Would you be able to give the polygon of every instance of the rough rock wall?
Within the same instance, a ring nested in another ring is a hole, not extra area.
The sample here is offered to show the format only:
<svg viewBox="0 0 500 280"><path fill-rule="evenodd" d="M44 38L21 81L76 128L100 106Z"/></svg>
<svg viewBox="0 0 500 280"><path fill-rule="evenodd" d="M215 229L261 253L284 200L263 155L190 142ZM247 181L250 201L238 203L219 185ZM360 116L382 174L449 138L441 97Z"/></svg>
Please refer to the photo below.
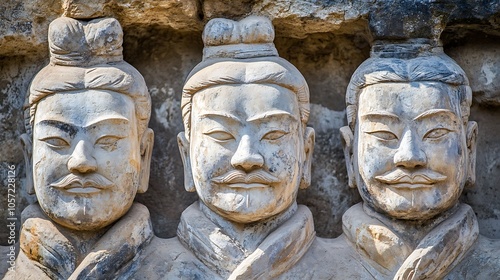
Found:
<svg viewBox="0 0 500 280"><path fill-rule="evenodd" d="M311 115L309 124L315 128L317 136L314 154L312 187L299 193L299 202L308 205L314 213L317 235L325 237L336 237L341 231L341 216L348 207L360 200L357 191L348 188L338 129L345 124L345 91L351 75L360 63L369 56L371 37L368 31L368 17L376 2L390 5L392 1L377 1L347 0L273 1L269 0L251 1L207 0L203 1L139 0L39 0L19 1L7 0L0 4L0 175L0 244L7 244L7 167L15 164L17 175L17 214L36 198L26 194L23 188L25 173L21 145L17 138L24 132L22 107L31 78L48 62L47 29L50 21L63 14L75 17L86 15L116 17L121 23L125 32L124 45L125 59L144 75L153 103L150 126L156 132L149 191L136 198L150 208L156 234L162 237L174 237L180 213L197 198L195 194L184 192L182 167L176 141L176 134L183 130L180 111L180 98L183 82L189 72L201 59L202 50L201 33L204 25L210 18L223 17L238 19L249 14L269 16L276 28L276 46L281 56L288 60L302 72L309 84L311 93ZM474 103L471 118L479 123L479 137L476 186L464 192L463 200L472 205L479 218L481 231L486 236L500 238L500 128L500 47L500 3L495 0L472 0L450 1L450 5L455 5L449 23L442 36L446 52L460 64L469 76L474 94ZM418 7L408 4L406 14ZM411 22L402 23L407 28L413 28Z"/></svg>

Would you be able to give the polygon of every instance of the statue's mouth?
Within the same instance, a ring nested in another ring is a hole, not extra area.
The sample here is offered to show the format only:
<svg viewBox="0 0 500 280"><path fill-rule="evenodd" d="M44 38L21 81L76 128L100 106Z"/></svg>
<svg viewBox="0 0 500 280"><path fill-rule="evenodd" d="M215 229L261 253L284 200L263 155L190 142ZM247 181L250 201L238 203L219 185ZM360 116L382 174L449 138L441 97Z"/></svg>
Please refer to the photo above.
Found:
<svg viewBox="0 0 500 280"><path fill-rule="evenodd" d="M212 182L219 184L223 184L229 187L234 188L250 189L255 188L265 188L270 186L281 181L278 178L271 174L261 169L248 173L244 172L240 170L232 170L221 176L216 177L212 179Z"/></svg>
<svg viewBox="0 0 500 280"><path fill-rule="evenodd" d="M379 181L386 184L393 185L396 187L414 188L419 186L422 187L430 187L435 184L442 181L446 180L447 176L441 174L437 172L430 170L423 170L416 172L408 172L398 169L387 173L383 175L378 176L374 177Z"/></svg>
<svg viewBox="0 0 500 280"><path fill-rule="evenodd" d="M114 185L112 182L100 174L94 173L83 176L78 176L71 173L55 182L50 185L51 187L64 190L71 193L86 194L90 194L99 192L103 190L112 188Z"/></svg>
<svg viewBox="0 0 500 280"><path fill-rule="evenodd" d="M252 183L235 183L231 184L228 184L226 185L232 188L250 189L257 188L265 188L270 186L268 184Z"/></svg>

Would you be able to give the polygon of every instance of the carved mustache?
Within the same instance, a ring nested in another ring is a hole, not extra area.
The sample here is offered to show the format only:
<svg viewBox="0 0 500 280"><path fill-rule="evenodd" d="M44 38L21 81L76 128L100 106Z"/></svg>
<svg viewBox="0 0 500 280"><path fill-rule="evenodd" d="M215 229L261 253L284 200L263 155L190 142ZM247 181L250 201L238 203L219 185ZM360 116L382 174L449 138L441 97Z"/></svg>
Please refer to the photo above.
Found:
<svg viewBox="0 0 500 280"><path fill-rule="evenodd" d="M253 184L251 183L268 184L277 183L281 181L276 177L262 170L259 170L248 173L238 170L232 170L227 173L221 176L213 178L212 181L216 183L223 184L234 184L238 183Z"/></svg>
<svg viewBox="0 0 500 280"><path fill-rule="evenodd" d="M82 177L71 173L64 177L49 185L52 187L64 189L81 188L86 188L90 187L100 189L105 189L112 188L115 184L100 174L94 173L89 174Z"/></svg>
<svg viewBox="0 0 500 280"><path fill-rule="evenodd" d="M430 170L422 170L424 171L409 173L398 169L379 176L374 177L380 181L387 184L399 184L403 183L414 184L431 184L439 182L444 180L448 177L437 172Z"/></svg>

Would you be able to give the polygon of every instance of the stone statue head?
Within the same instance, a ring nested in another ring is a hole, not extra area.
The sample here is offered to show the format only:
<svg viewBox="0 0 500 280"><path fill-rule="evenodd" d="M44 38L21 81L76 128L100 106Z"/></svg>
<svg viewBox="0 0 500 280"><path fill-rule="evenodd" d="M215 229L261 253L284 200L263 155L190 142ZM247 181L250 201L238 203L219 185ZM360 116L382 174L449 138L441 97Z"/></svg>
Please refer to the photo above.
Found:
<svg viewBox="0 0 500 280"><path fill-rule="evenodd" d="M349 126L341 128L350 186L358 188L364 202L377 211L398 219L423 220L428 219L456 205L465 185L474 183L477 126L476 122L468 121L471 102L471 90L465 73L451 58L444 54L441 47L417 41L406 44L375 45L372 49L371 58L362 63L352 76L346 95L348 122Z"/></svg>
<svg viewBox="0 0 500 280"><path fill-rule="evenodd" d="M31 83L26 108L26 134L22 136L27 167L28 186L33 186L41 209L53 220L63 226L77 230L96 230L111 224L125 214L131 206L137 192L145 192L148 186L150 162L153 143L153 131L147 127L150 116L151 102L144 79L137 70L122 60L122 30L117 20L110 18L102 18L89 21L83 21L62 17L51 22L49 29L50 63L37 74ZM31 194L33 188L28 187Z"/></svg>
<svg viewBox="0 0 500 280"><path fill-rule="evenodd" d="M293 65L279 57L273 43L274 30L270 20L260 17L249 17L237 22L225 19L214 19L208 22L203 33L204 48L203 61L191 71L184 86L181 105L185 131L179 134L178 141L184 165L186 191L197 191L202 202L210 209L228 220L238 223L249 223L271 217L284 211L294 204L299 187L306 188L310 182L311 157L314 143L314 130L306 126L309 114L309 91L305 79Z"/></svg>

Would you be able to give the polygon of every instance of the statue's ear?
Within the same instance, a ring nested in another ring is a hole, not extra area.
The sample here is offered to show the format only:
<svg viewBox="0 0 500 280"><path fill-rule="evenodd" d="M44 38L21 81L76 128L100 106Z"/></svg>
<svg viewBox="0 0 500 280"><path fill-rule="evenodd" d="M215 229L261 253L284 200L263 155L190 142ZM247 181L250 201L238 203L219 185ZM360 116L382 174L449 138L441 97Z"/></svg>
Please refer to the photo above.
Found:
<svg viewBox="0 0 500 280"><path fill-rule="evenodd" d="M186 139L185 134L184 132L180 132L177 137L177 140L180 153L183 164L184 170L184 184L186 191L190 192L194 192L196 191L192 173L190 158L189 149L190 151L190 144L188 140Z"/></svg>
<svg viewBox="0 0 500 280"><path fill-rule="evenodd" d="M477 123L473 121L469 121L467 128L467 138L466 140L467 144L468 158L467 175L467 179L466 186L473 186L476 178L475 174L476 168L476 153L477 141L478 127Z"/></svg>
<svg viewBox="0 0 500 280"><path fill-rule="evenodd" d="M310 186L311 181L311 177L312 169L311 171L312 163L312 158L314 149L315 137L315 133L314 129L310 127L306 127L304 138L304 146L305 156L303 164L303 168L302 175L300 183L300 189L305 189Z"/></svg>
<svg viewBox="0 0 500 280"><path fill-rule="evenodd" d="M27 194L35 194L33 176L32 152L33 147L32 146L32 141L28 134L25 133L20 136L20 140L22 147L25 162L26 178L25 185Z"/></svg>
<svg viewBox="0 0 500 280"><path fill-rule="evenodd" d="M139 193L143 193L147 191L149 182L150 170L151 161L154 142L154 133L151 128L147 128L142 137L140 145L141 159L141 165L139 181L139 186L137 192Z"/></svg>
<svg viewBox="0 0 500 280"><path fill-rule="evenodd" d="M349 187L354 188L356 188L356 182L354 174L353 155L353 147L354 137L352 132L349 126L345 126L340 128L341 141L342 143L347 172L348 178L348 183Z"/></svg>

